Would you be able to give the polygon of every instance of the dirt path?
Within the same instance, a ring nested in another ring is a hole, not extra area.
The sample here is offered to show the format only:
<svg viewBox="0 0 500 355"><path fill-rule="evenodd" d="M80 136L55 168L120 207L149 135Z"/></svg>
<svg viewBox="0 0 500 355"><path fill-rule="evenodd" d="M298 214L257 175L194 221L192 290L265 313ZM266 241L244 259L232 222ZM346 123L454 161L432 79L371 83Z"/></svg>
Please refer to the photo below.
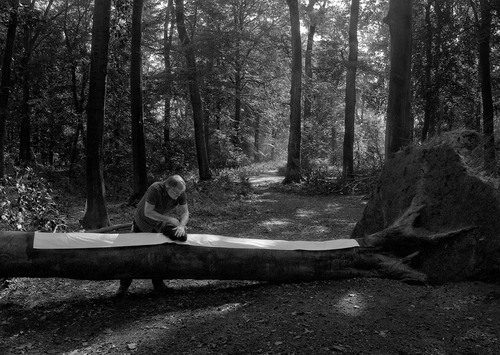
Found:
<svg viewBox="0 0 500 355"><path fill-rule="evenodd" d="M426 286L411 286L395 281L372 279L361 279L293 284L276 284L253 282L175 280L167 282L173 291L165 295L153 294L149 280L135 280L131 289L133 295L124 299L115 299L116 281L95 282L60 279L15 279L9 289L0 291L0 354L328 354L500 354L500 286L481 283L460 283L436 287ZM223 216L212 216L209 221L193 218L193 232L274 239L324 240L348 236L363 208L362 198L349 196L304 196L287 193L273 187L280 179L271 174L250 180L255 187L255 193L245 200L244 206Z"/></svg>

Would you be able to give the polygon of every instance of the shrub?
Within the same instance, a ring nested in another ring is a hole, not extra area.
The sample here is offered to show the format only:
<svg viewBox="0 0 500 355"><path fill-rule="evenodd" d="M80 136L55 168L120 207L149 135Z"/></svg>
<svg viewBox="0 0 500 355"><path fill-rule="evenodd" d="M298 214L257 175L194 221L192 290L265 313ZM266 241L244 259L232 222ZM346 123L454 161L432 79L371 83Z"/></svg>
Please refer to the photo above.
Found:
<svg viewBox="0 0 500 355"><path fill-rule="evenodd" d="M60 213L52 197L52 190L45 180L36 176L31 168L17 168L15 176L6 176L0 188L0 225L3 230L12 230L25 231L29 230L46 231L52 231L56 228L66 227Z"/></svg>

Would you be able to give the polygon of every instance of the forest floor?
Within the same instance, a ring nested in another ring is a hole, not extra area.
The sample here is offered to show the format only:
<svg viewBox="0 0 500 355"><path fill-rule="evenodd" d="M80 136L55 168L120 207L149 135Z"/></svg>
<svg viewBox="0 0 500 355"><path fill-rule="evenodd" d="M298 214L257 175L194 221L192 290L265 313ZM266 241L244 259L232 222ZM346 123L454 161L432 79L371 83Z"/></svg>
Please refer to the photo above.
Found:
<svg viewBox="0 0 500 355"><path fill-rule="evenodd" d="M64 279L35 279L20 278L12 280L9 287L0 291L0 354L322 354L500 354L500 285L471 282L452 283L440 286L412 286L398 281L379 279L357 279L289 284L278 284L263 282L174 280L166 281L171 291L165 294L154 294L149 280L134 280L129 297L115 298L118 281L84 281ZM218 234L226 236L294 240L324 240L348 237L361 214L366 201L360 196L308 196L287 191L278 182L282 179L270 174L250 179L253 186L236 209L224 215L192 214L189 232ZM128 222L134 209L118 204L109 208L113 224ZM75 222L83 216L83 203L78 208L68 209L68 220Z"/></svg>

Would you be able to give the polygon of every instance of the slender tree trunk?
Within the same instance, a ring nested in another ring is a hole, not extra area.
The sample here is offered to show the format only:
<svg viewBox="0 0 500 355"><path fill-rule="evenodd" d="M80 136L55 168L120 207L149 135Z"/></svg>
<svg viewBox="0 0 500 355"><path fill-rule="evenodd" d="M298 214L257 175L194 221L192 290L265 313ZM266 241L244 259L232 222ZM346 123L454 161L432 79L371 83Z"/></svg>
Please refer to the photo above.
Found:
<svg viewBox="0 0 500 355"><path fill-rule="evenodd" d="M72 37L73 34L69 31L67 26L69 21L68 16L70 7L69 0L65 0L63 29L64 37L68 58L73 58L70 62L71 88L72 98L75 115L77 120L75 125L76 127L71 146L70 161L68 172L68 176L70 179L73 177L74 167L79 154L79 150L78 143L81 136L84 144L85 144L84 136L83 115L85 111L86 88L88 83L88 68L86 64L78 64L76 60L75 45L77 43L77 39ZM85 17L90 9L90 4L80 12L79 23ZM80 66L81 70L81 76L80 85L78 82L77 71Z"/></svg>
<svg viewBox="0 0 500 355"><path fill-rule="evenodd" d="M336 154L335 153L337 150L337 129L335 125L336 124L333 124L331 130L330 144L331 148L331 156L330 161L332 165L335 165L337 162Z"/></svg>
<svg viewBox="0 0 500 355"><path fill-rule="evenodd" d="M391 48L390 61L391 65L389 87L389 94L387 112L386 143L385 142L386 159L389 159L399 150L412 142L413 134L413 120L411 116L411 98L410 94L411 84L411 64L412 42L412 0L390 0L388 16L383 20L389 25L391 44Z"/></svg>
<svg viewBox="0 0 500 355"><path fill-rule="evenodd" d="M305 56L304 65L306 85L305 86L306 92L304 96L304 120L306 123L311 116L312 112L312 80L313 76L312 65L312 54L314 41L314 37L316 30L316 24L310 24L309 28L307 40Z"/></svg>
<svg viewBox="0 0 500 355"><path fill-rule="evenodd" d="M106 205L104 180L102 162L106 91L106 84L110 30L111 0L95 0L92 33L91 61L89 91L89 96L87 108L87 133L86 156L86 171L87 191L86 210L82 222L82 226L87 229L98 229L109 225L109 219Z"/></svg>
<svg viewBox="0 0 500 355"><path fill-rule="evenodd" d="M184 20L184 0L175 0L177 29L184 53L187 66L187 74L191 105L192 105L195 134L195 139L197 154L199 173L200 180L207 180L211 179L211 174L209 168L209 164L208 151L205 139L204 114L203 104L200 93L195 53L187 33Z"/></svg>
<svg viewBox="0 0 500 355"><path fill-rule="evenodd" d="M6 124L8 113L8 102L10 93L11 77L11 66L18 21L18 14L19 0L11 0L10 3L11 8L3 56L2 71L0 86L0 179L3 179L5 172L5 136Z"/></svg>
<svg viewBox="0 0 500 355"><path fill-rule="evenodd" d="M42 31L46 30L50 21L49 14L54 0L49 0L46 4L46 6L42 16L38 23L34 27L26 22L23 26L23 55L21 61L22 83L22 89L23 93L22 100L20 135L19 154L19 160L22 162L28 162L32 160L31 143L31 111L30 106L31 76L31 71L30 64L33 51L42 32ZM29 5L29 11L35 11L35 1L32 1Z"/></svg>
<svg viewBox="0 0 500 355"><path fill-rule="evenodd" d="M444 28L447 24L448 20L446 17L443 1L436 1L434 2L436 17L436 31L433 41L435 48L433 52L433 62L432 66L434 71L434 76L432 80L433 84L432 89L431 121L429 127L429 136L434 136L440 134L443 120L443 101L440 96L441 88L441 81L444 76L444 71L442 67L444 47L444 40L443 38Z"/></svg>
<svg viewBox="0 0 500 355"><path fill-rule="evenodd" d="M347 66L346 81L345 106L345 129L343 147L343 170L342 177L344 181L348 179L352 178L354 170L354 155L353 151L355 127L356 103L356 77L358 54L358 41L357 37L359 13L359 0L352 0L351 5L351 9L349 29L349 53Z"/></svg>
<svg viewBox="0 0 500 355"><path fill-rule="evenodd" d="M234 24L234 29L236 33L235 47L234 69L235 67L234 80L234 91L235 99L234 106L233 133L232 142L235 147L240 148L242 144L241 129L242 98L242 74L241 43L241 39L243 28L243 22L241 10L236 4L233 8Z"/></svg>
<svg viewBox="0 0 500 355"><path fill-rule="evenodd" d="M490 173L495 172L496 166L494 131L494 112L492 94L490 59L490 49L491 27L492 18L491 7L487 0L480 0L481 11L481 19L479 31L479 69L481 80L481 87L483 111L484 156L484 162L485 170Z"/></svg>
<svg viewBox="0 0 500 355"><path fill-rule="evenodd" d="M163 136L165 147L168 149L170 141L170 132L171 110L171 105L172 87L171 83L172 77L172 72L170 55L172 46L173 34L173 30L175 21L175 17L173 13L173 0L169 0L166 11L164 27L164 54L165 76L166 85L165 102L164 123Z"/></svg>
<svg viewBox="0 0 500 355"><path fill-rule="evenodd" d="M421 140L423 143L429 136L433 136L435 132L435 111L433 108L433 92L432 88L433 84L432 79L433 53L432 54L433 35L431 19L430 12L431 14L431 3L435 0L428 0L425 10L426 41L425 46L426 57L425 72L425 89L426 91L425 96L424 119Z"/></svg>
<svg viewBox="0 0 500 355"><path fill-rule="evenodd" d="M78 116L78 120L75 133L73 139L71 152L70 163L68 174L70 178L73 176L73 172L74 166L78 156L78 142L81 134L82 136L83 134L83 120L82 116Z"/></svg>
<svg viewBox="0 0 500 355"><path fill-rule="evenodd" d="M141 48L142 32L142 20L143 0L133 0L132 25L131 52L130 84L131 86L131 118L132 150L133 174L133 191L130 202L141 198L146 191L148 186L147 181L145 144L144 133L144 117L142 87L142 52Z"/></svg>
<svg viewBox="0 0 500 355"><path fill-rule="evenodd" d="M301 177L301 109L302 63L302 54L300 32L300 25L298 0L286 0L290 10L291 30L292 54L292 74L290 96L290 127L287 158L286 175L283 183L286 184L294 182L299 182Z"/></svg>
<svg viewBox="0 0 500 355"><path fill-rule="evenodd" d="M309 0L308 8L307 10L309 14L310 23L307 38L304 63L305 84L303 88L303 100L302 135L309 143L314 141L315 130L311 119L312 113L313 83L312 56L314 40L314 36L316 31L315 16L313 12L313 7L315 3L315 0Z"/></svg>
<svg viewBox="0 0 500 355"><path fill-rule="evenodd" d="M255 116L254 137L254 162L260 162L262 161L261 156L262 158L261 148L260 150L261 130L260 123L261 119L260 114L257 113Z"/></svg>
<svg viewBox="0 0 500 355"><path fill-rule="evenodd" d="M73 104L75 112L77 116L77 120L76 131L74 136L72 145L70 163L68 174L71 178L74 166L74 165L78 156L78 143L81 134L83 138L83 132L84 128L83 123L83 119L85 96L85 91L88 79L87 71L83 71L83 76L80 89L80 93L78 93L77 77L76 72L76 66L72 65L71 75L72 79L72 88Z"/></svg>
<svg viewBox="0 0 500 355"><path fill-rule="evenodd" d="M236 54L237 57L235 65L236 68L235 73L235 101L233 125L234 132L232 142L235 147L241 147L242 142L241 135L241 113L242 109L241 94L241 64L238 59L239 53Z"/></svg>
<svg viewBox="0 0 500 355"><path fill-rule="evenodd" d="M21 115L20 129L19 146L19 158L20 162L30 162L32 157L31 152L31 127L30 108L29 104L30 98L31 77L29 65L32 52L31 33L31 29L28 25L24 25L23 34L23 41L24 51L21 60L22 92Z"/></svg>

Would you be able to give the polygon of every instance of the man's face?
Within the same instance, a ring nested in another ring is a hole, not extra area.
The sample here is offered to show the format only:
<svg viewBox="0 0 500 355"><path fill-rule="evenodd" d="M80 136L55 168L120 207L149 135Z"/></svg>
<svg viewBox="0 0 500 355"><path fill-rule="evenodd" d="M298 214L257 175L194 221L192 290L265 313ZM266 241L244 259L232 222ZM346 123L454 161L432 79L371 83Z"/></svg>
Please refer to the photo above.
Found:
<svg viewBox="0 0 500 355"><path fill-rule="evenodd" d="M183 193L185 189L181 188L177 188L169 187L167 190L169 195L172 199L176 199Z"/></svg>

